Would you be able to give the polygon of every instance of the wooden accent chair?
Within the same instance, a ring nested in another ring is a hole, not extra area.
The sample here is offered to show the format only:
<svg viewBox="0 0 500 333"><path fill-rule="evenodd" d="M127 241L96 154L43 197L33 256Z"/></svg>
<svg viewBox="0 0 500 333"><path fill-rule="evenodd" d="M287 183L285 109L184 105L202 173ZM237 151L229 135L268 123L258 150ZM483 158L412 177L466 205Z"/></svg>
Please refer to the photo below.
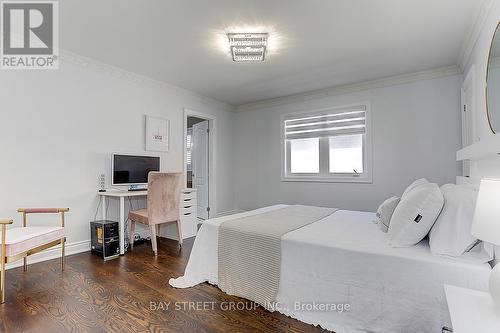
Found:
<svg viewBox="0 0 500 333"><path fill-rule="evenodd" d="M150 229L152 248L155 255L157 255L157 241L156 237L160 230L159 228L161 224L170 223L177 223L177 228L179 245L182 246L182 234L180 220L180 199L183 182L183 173L177 173L150 172L148 176L148 184L147 209L143 209L129 212L128 217L130 221L130 233L129 237L130 241L131 249L133 249L133 239L135 231L135 223L137 222L148 225Z"/></svg>
<svg viewBox="0 0 500 333"><path fill-rule="evenodd" d="M5 264L16 261L23 258L24 262L23 269L27 271L27 257L31 255L60 244L62 249L61 267L64 271L65 243L66 239L64 230L65 218L65 213L69 211L69 208L21 208L17 211L22 213L23 227L18 227L6 229L6 226L14 222L11 220L0 220L1 230L1 255L0 259L1 279L1 292L0 303L5 303ZM60 214L61 218L61 227L39 226L27 227L27 214Z"/></svg>

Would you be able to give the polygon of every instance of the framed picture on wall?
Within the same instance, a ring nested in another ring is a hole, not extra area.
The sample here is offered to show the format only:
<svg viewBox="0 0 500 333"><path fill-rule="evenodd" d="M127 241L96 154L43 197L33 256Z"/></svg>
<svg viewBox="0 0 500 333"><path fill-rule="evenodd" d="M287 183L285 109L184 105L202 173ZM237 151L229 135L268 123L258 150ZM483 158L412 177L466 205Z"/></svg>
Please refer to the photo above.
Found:
<svg viewBox="0 0 500 333"><path fill-rule="evenodd" d="M169 120L163 118L151 116L146 115L145 124L145 151L153 151L168 152L169 148Z"/></svg>

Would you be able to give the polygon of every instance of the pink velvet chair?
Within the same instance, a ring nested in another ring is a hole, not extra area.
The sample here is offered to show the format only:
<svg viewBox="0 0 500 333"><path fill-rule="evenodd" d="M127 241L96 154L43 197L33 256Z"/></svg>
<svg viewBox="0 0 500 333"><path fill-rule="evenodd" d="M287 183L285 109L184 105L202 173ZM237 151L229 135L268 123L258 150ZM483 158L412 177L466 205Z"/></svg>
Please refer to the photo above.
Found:
<svg viewBox="0 0 500 333"><path fill-rule="evenodd" d="M1 296L0 302L4 304L5 298L5 264L19 260L23 258L24 263L23 267L25 272L27 269L27 257L31 255L60 244L62 253L61 262L61 267L64 271L65 241L66 241L64 229L65 219L65 213L69 211L69 208L22 208L17 210L22 214L23 226L7 229L6 226L14 222L11 220L0 220L1 229L1 255L0 259L1 279ZM61 218L61 223L60 227L41 226L27 226L27 214L60 214Z"/></svg>
<svg viewBox="0 0 500 333"><path fill-rule="evenodd" d="M148 225L150 229L152 248L155 255L157 255L157 241L156 237L159 232L159 225L167 223L176 223L177 227L179 245L182 246L182 234L180 220L180 198L183 181L183 173L178 173L149 172L148 180L147 209L143 209L129 212L128 217L130 221L130 233L129 237L132 250L133 248L133 239L135 231L135 223L137 222Z"/></svg>

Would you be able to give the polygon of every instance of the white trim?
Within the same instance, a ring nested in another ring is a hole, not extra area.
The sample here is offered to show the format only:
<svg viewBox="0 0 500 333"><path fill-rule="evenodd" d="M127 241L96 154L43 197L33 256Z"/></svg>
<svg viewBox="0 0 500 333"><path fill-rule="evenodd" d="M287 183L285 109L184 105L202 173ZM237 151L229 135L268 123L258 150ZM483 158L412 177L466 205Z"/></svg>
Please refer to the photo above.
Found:
<svg viewBox="0 0 500 333"><path fill-rule="evenodd" d="M220 108L225 111L235 111L237 112L281 105L290 103L360 91L413 82L461 74L462 70L456 65L393 76L351 84L343 85L286 96L235 106L191 91L147 76L136 73L86 57L64 49L60 49L60 53L61 61L68 63L103 74L106 74L118 79L124 79L134 83L163 89L169 89L174 90L178 93L197 99L203 102Z"/></svg>
<svg viewBox="0 0 500 333"><path fill-rule="evenodd" d="M476 76L475 65L473 64L467 73L463 82L461 89L461 107L465 106L465 91L468 89L472 89L472 105L469 105L470 110L467 110L469 116L470 123L465 123L466 121L463 109L461 110L462 118L462 148L475 142L479 141L476 135L477 130L476 129L475 119L477 106L476 93ZM467 130L470 130L470 138L466 138ZM467 139L471 140L468 142L463 142Z"/></svg>
<svg viewBox="0 0 500 333"><path fill-rule="evenodd" d="M456 156L456 161L471 160L477 160L486 159L492 157L498 157L500 154L500 135L492 135L484 137L481 141L479 141L462 149L457 151Z"/></svg>
<svg viewBox="0 0 500 333"><path fill-rule="evenodd" d="M281 182L300 182L323 183L355 183L370 184L374 182L366 177L348 177L350 178L338 176L332 177L310 177L296 176L298 177L290 176L282 177Z"/></svg>
<svg viewBox="0 0 500 333"><path fill-rule="evenodd" d="M358 103L353 103L345 105L335 105L330 107L305 111L300 111L281 115L280 119L281 149L281 182L321 182L344 183L373 183L373 135L371 107L370 101L363 101ZM338 175L334 175L326 177L323 175L299 175L295 176L286 174L286 165L285 161L288 157L287 155L284 122L286 117L294 115L318 113L329 110L348 108L363 105L366 107L365 114L365 122L366 126L364 147L365 151L365 171L362 175L358 177L350 175L346 176Z"/></svg>
<svg viewBox="0 0 500 333"><path fill-rule="evenodd" d="M486 21L488 15L494 3L494 0L478 0L481 2L478 7L478 9L474 16L474 19L468 29L468 31L462 45L461 50L457 62L460 67L463 71L466 67L472 53L474 47L483 28Z"/></svg>
<svg viewBox="0 0 500 333"><path fill-rule="evenodd" d="M32 264L49 260L61 258L61 246L59 245L44 251L28 256L28 264ZM65 257L75 254L90 251L90 240L85 240L83 241L74 242L70 243L66 243L65 248ZM24 261L20 260L6 265L6 269L10 269L22 266Z"/></svg>
<svg viewBox="0 0 500 333"><path fill-rule="evenodd" d="M217 184L216 180L217 142L217 121L216 116L210 114L194 111L184 107L183 136L183 162L184 184L187 184L187 161L186 157L187 151L186 139L187 133L187 118L191 116L207 120L209 121L209 145L210 149L209 154L209 208L210 206L209 218L217 214L216 185Z"/></svg>
<svg viewBox="0 0 500 333"><path fill-rule="evenodd" d="M80 55L70 51L66 50L60 48L60 60L63 62L75 65L85 69L91 70L99 73L108 75L115 78L129 81L138 84L154 88L174 90L175 92L198 100L202 102L219 108L225 111L233 111L234 107L227 103L199 94L187 89L182 88L166 82L154 79L150 77L133 72L102 62L98 60Z"/></svg>
<svg viewBox="0 0 500 333"><path fill-rule="evenodd" d="M344 85L286 96L240 105L236 107L235 111L239 112L256 110L266 108L274 107L286 104L297 103L315 99L323 98L378 88L409 83L461 74L462 70L454 64L453 66L443 67L435 69L422 71L383 78L347 85Z"/></svg>
<svg viewBox="0 0 500 333"><path fill-rule="evenodd" d="M476 129L475 122L477 104L476 101L476 96L475 65L473 64L466 75L461 88L461 111L460 109L461 117L462 143L462 148L472 144L477 141L476 136ZM462 161L462 175L468 177L470 176L471 170L471 165L470 161ZM471 100L469 101L470 105L466 104L466 97L465 92L469 89L471 89Z"/></svg>

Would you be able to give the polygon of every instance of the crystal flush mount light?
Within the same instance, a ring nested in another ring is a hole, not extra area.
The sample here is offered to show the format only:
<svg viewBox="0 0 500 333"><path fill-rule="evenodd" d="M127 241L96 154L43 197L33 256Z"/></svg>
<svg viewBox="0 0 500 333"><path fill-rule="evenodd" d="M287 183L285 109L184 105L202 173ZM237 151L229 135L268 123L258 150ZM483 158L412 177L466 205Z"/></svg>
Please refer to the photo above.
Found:
<svg viewBox="0 0 500 333"><path fill-rule="evenodd" d="M234 62L261 62L265 60L266 53L268 44L268 33L227 33L231 54Z"/></svg>

